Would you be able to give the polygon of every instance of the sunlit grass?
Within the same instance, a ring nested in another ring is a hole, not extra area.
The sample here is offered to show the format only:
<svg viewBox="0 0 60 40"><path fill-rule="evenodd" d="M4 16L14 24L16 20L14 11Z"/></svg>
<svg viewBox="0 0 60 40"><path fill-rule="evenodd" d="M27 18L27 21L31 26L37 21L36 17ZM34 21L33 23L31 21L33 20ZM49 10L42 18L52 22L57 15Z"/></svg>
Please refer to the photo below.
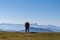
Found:
<svg viewBox="0 0 60 40"><path fill-rule="evenodd" d="M47 33L43 32L45 33L40 32L36 33L29 33L17 32L0 32L0 40L60 40L60 33L53 33L55 32L51 33L49 33L45 32Z"/></svg>

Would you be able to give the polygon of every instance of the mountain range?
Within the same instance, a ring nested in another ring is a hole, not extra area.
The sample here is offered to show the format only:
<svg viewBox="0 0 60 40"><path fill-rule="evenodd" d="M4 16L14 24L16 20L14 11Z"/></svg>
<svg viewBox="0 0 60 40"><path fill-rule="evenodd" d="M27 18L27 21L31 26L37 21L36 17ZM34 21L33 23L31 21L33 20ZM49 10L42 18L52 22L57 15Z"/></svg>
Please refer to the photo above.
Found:
<svg viewBox="0 0 60 40"><path fill-rule="evenodd" d="M54 32L48 29L40 28L30 27L29 30L30 28L30 32ZM21 32L25 32L25 30L21 30Z"/></svg>
<svg viewBox="0 0 60 40"><path fill-rule="evenodd" d="M39 25L35 23L36 24L31 24L30 27L30 32L60 32L60 27L53 25ZM24 25L22 24L0 24L0 31L13 32L24 32L25 30Z"/></svg>

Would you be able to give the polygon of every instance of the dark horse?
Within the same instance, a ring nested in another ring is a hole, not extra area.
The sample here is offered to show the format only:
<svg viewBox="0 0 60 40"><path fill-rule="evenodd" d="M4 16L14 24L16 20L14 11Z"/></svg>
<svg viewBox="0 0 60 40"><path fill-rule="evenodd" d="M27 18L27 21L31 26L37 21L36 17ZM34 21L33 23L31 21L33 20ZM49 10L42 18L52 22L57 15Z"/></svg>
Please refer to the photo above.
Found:
<svg viewBox="0 0 60 40"><path fill-rule="evenodd" d="M31 23L27 22L25 24L25 32L29 32L29 28L30 24Z"/></svg>

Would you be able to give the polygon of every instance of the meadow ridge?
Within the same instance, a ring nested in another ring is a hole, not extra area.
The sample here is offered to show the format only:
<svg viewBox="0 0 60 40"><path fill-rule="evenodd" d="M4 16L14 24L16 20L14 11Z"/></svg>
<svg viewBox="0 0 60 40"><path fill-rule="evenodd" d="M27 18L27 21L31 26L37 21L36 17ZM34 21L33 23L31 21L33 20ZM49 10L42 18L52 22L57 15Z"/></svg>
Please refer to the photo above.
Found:
<svg viewBox="0 0 60 40"><path fill-rule="evenodd" d="M57 33L53 32L49 32L51 33L45 32L31 32L27 33L21 32L0 32L0 40L60 40L60 32L55 32Z"/></svg>

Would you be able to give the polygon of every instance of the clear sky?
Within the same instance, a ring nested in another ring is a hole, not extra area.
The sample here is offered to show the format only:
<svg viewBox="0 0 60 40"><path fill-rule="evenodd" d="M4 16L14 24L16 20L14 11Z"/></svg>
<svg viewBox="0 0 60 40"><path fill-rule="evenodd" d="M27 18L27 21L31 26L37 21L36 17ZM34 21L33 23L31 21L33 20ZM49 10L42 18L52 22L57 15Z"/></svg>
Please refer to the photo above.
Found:
<svg viewBox="0 0 60 40"><path fill-rule="evenodd" d="M25 23L27 21L31 23L36 23L46 25L50 24L58 26L60 26L60 0L0 0L0 23L6 23L19 24Z"/></svg>

